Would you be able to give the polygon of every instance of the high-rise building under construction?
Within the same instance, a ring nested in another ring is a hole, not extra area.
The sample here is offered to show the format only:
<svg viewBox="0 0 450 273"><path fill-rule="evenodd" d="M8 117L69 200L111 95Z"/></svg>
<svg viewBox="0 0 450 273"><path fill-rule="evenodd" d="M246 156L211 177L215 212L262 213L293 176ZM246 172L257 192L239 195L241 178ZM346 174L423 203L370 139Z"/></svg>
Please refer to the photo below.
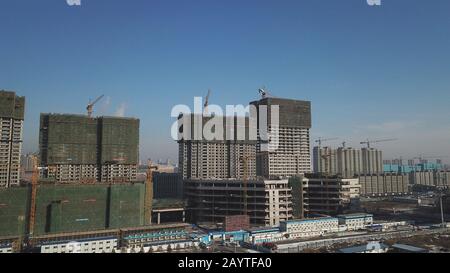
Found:
<svg viewBox="0 0 450 273"><path fill-rule="evenodd" d="M219 132L213 140L204 135L204 129L208 122L212 122L211 117L207 117L200 115L187 115L180 117L179 121L184 123L181 127L185 136L179 140L179 171L183 179L241 179L245 177L252 178L256 178L256 140L249 139L249 122L248 118L229 117L220 117L221 125L221 129L217 128L213 129ZM242 132L242 137L239 137L240 132ZM240 124L242 128L239 132ZM246 162L242 159L246 157ZM190 126L184 125L190 124Z"/></svg>
<svg viewBox="0 0 450 273"><path fill-rule="evenodd" d="M25 108L25 98L16 96L15 92L0 91L0 188L15 186L20 184L20 159L23 137L23 127Z"/></svg>
<svg viewBox="0 0 450 273"><path fill-rule="evenodd" d="M266 225L271 226L292 218L291 195L287 180L264 180L256 177L256 152L257 146L256 129L249 118L232 116L228 117L216 117L217 125L213 132L218 137L213 139L204 134L208 132L205 128L210 127L209 123L213 122L212 117L207 117L200 115L187 115L179 117L179 126L182 137L178 140L179 146L179 170L183 180L185 197L187 198L188 219L195 223L225 223L227 217L241 215L248 216L248 221L253 225ZM251 133L255 138L251 138Z"/></svg>
<svg viewBox="0 0 450 273"><path fill-rule="evenodd" d="M132 118L106 117L91 118L83 115L53 114L41 114L40 127L40 157L42 169L42 178L61 183L93 183L97 182L114 183L136 181L139 152L139 120Z"/></svg>
<svg viewBox="0 0 450 273"><path fill-rule="evenodd" d="M250 103L256 107L258 114L258 134L257 157L257 164L258 176L262 176L271 179L277 179L281 177L288 177L311 172L310 130L311 126L311 102L296 100L267 97ZM278 109L278 117L275 117L275 113L274 109ZM263 137L264 132L267 128L267 137ZM264 125L265 121L268 124Z"/></svg>

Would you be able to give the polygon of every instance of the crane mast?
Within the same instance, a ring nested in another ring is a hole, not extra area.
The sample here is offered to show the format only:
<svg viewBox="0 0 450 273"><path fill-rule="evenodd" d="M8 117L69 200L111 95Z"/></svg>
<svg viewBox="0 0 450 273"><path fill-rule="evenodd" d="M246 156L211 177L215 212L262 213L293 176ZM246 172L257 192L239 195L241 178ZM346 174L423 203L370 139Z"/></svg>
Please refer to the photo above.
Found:
<svg viewBox="0 0 450 273"><path fill-rule="evenodd" d="M153 171L158 170L158 166L154 166L152 162L150 160L148 163L147 175L146 184L145 205L144 211L145 221L144 219L145 225L151 225L152 212L153 192Z"/></svg>
<svg viewBox="0 0 450 273"><path fill-rule="evenodd" d="M367 139L367 140L359 143L362 145L367 145L367 149L370 149L371 148L371 144L376 143L388 142L392 141L396 141L398 139L387 139L375 140L371 140Z"/></svg>
<svg viewBox="0 0 450 273"><path fill-rule="evenodd" d="M39 175L38 161L37 157L33 157L32 161L33 165L33 169L31 183L31 207L30 211L29 228L29 232L30 236L32 236L34 232L35 221L36 209L36 203L37 191Z"/></svg>
<svg viewBox="0 0 450 273"><path fill-rule="evenodd" d="M204 108L204 113L206 114L208 113L209 99L211 94L211 90L209 88L207 95L205 99Z"/></svg>
<svg viewBox="0 0 450 273"><path fill-rule="evenodd" d="M87 109L88 117L90 118L92 117L94 105L98 103L104 96L105 95L102 95L100 96L92 102L89 103L86 108Z"/></svg>
<svg viewBox="0 0 450 273"><path fill-rule="evenodd" d="M338 140L340 138L320 138L314 142L318 143L318 146L321 147L323 142Z"/></svg>

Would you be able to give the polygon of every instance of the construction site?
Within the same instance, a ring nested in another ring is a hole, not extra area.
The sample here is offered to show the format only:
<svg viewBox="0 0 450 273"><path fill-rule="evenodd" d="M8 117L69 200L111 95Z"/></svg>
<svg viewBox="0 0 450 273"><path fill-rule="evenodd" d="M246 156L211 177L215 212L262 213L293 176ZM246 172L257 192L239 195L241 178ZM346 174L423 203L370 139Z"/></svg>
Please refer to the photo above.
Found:
<svg viewBox="0 0 450 273"><path fill-rule="evenodd" d="M146 181L137 181L137 173L139 153L139 120L134 118L104 117L93 117L93 107L103 96L87 105L87 115L58 114L41 114L39 137L40 157L31 157L31 178L16 184L20 171L14 172L10 168L5 171L5 181L0 189L0 244L2 248L17 252L34 248L36 244L44 239L48 242L58 242L70 239L85 239L105 236L109 234L120 234L119 230L134 228L150 228L152 217L153 195L153 170L158 169L149 162ZM2 92L0 96L1 104L0 114L9 120L16 119L20 124L15 133L11 133L15 123L8 122L9 129L1 132L8 132L8 139L4 139L7 156L4 166L13 166L11 159L17 160L19 165L21 143L24 101L24 97L16 97L14 92ZM17 149L10 145L19 145ZM156 228L151 227L158 230L165 227Z"/></svg>
<svg viewBox="0 0 450 273"><path fill-rule="evenodd" d="M188 220L194 223L213 223L220 226L223 226L228 216L247 215L251 225L256 226L273 226L277 225L281 222L292 218L292 200L291 190L288 186L288 180L251 180L247 181L235 180L186 180L185 185L186 197L188 201L187 207L188 211Z"/></svg>
<svg viewBox="0 0 450 273"><path fill-rule="evenodd" d="M39 143L40 147L40 163L41 171L40 176L47 181L61 183L92 183L96 182L109 183L136 181L139 152L139 120L131 118L105 117L92 118L84 115L52 114L41 114Z"/></svg>

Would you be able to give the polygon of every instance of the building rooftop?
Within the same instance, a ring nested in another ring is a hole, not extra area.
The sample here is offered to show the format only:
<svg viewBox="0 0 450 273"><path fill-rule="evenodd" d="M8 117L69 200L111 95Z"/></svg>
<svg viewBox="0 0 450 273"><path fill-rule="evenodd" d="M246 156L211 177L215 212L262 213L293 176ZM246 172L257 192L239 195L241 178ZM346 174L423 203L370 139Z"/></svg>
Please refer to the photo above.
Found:
<svg viewBox="0 0 450 273"><path fill-rule="evenodd" d="M87 114L82 114L64 113L41 113L42 116L62 117L67 117L65 118L72 117L77 118L96 119L108 119L127 120L140 120L137 118L132 117L128 117L108 116L94 116L91 118L89 118Z"/></svg>
<svg viewBox="0 0 450 273"><path fill-rule="evenodd" d="M373 250L375 249L368 244L364 245L363 245L351 247L341 249L337 252L342 253L363 253L367 251ZM381 247L379 248L384 250L389 248L389 246L381 243L381 244L378 245Z"/></svg>
<svg viewBox="0 0 450 273"><path fill-rule="evenodd" d="M338 218L328 216L330 217L323 217L313 218L305 219L289 220L283 223L293 224L294 223L302 223L311 222L328 221L336 221L337 219Z"/></svg>
<svg viewBox="0 0 450 273"><path fill-rule="evenodd" d="M260 228L256 228L245 230L248 231L249 233L256 234L261 233L276 232L280 232L280 229L278 228L262 227Z"/></svg>
<svg viewBox="0 0 450 273"><path fill-rule="evenodd" d="M394 244L392 247L398 250L403 251L414 253L424 253L428 252L428 250L421 248L409 245L401 244Z"/></svg>
<svg viewBox="0 0 450 273"><path fill-rule="evenodd" d="M373 217L373 215L372 214L362 213L353 213L351 214L345 214L337 215L337 218L351 219L352 218L369 217Z"/></svg>

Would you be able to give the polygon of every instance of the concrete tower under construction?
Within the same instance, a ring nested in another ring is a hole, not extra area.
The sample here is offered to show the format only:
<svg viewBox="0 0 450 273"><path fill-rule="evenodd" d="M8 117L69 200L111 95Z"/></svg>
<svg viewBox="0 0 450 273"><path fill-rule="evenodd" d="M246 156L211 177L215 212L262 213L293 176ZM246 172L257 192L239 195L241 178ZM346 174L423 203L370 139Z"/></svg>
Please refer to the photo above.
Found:
<svg viewBox="0 0 450 273"><path fill-rule="evenodd" d="M44 179L61 183L93 183L97 182L110 183L115 183L136 181L139 152L139 120L132 118L104 117L92 118L82 115L52 114L41 114L40 129L40 157L43 170L40 176Z"/></svg>
<svg viewBox="0 0 450 273"><path fill-rule="evenodd" d="M257 175L271 179L277 179L281 177L291 177L300 174L311 172L310 130L311 126L311 102L305 101L277 98L267 97L257 101L251 102L251 104L256 106L258 114L258 134L257 157ZM278 108L278 118L274 117L273 107ZM267 129L268 134L268 138L264 139L261 134ZM274 118L279 120L274 122ZM267 122L267 125L263 124Z"/></svg>
<svg viewBox="0 0 450 273"><path fill-rule="evenodd" d="M16 186L20 184L20 159L22 147L23 135L23 127L25 108L25 98L16 96L15 92L0 91L0 188L4 188L12 186Z"/></svg>

